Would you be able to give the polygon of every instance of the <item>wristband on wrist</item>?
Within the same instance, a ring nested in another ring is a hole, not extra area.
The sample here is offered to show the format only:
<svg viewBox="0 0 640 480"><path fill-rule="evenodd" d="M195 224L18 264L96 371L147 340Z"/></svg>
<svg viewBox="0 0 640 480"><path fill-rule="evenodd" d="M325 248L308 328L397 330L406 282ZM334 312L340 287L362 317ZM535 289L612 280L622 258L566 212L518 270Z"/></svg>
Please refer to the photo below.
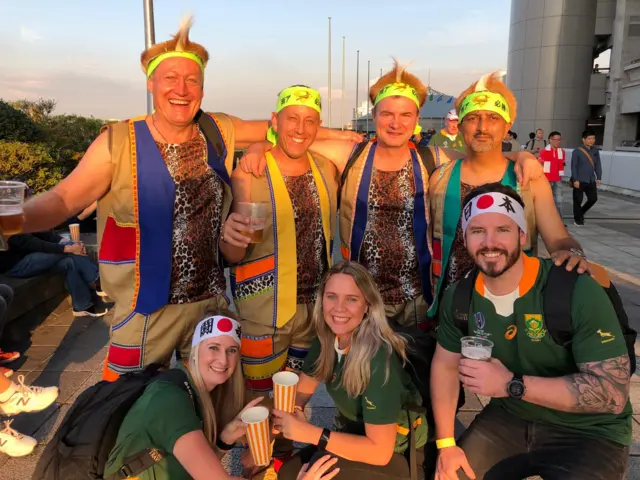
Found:
<svg viewBox="0 0 640 480"><path fill-rule="evenodd" d="M454 437L450 437L448 438L447 438L436 440L436 445L438 450L441 449L456 446L456 442Z"/></svg>
<svg viewBox="0 0 640 480"><path fill-rule="evenodd" d="M324 428L318 444L317 443L318 450L322 450L326 451L326 448L329 441L331 432L328 428Z"/></svg>
<svg viewBox="0 0 640 480"><path fill-rule="evenodd" d="M222 451L227 451L231 450L234 446L233 444L227 444L221 440L220 436L219 435L218 438L216 440L216 446Z"/></svg>

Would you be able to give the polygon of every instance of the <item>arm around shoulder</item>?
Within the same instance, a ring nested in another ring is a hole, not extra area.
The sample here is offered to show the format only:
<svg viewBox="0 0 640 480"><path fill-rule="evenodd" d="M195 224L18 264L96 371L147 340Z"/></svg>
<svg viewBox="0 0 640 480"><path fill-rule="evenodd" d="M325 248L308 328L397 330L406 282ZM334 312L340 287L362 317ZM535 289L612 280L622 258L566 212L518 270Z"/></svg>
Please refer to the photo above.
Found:
<svg viewBox="0 0 640 480"><path fill-rule="evenodd" d="M575 249L582 250L580 244L570 235L559 214L555 205L550 185L547 179L544 177L530 182L533 196L536 224L538 231L550 253L565 250Z"/></svg>

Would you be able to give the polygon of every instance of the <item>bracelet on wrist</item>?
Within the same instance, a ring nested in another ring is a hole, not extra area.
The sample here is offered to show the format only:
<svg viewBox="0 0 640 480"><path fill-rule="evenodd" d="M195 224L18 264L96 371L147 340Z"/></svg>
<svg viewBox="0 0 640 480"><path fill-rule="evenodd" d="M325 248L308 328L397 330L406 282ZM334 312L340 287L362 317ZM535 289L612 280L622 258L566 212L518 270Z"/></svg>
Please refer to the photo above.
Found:
<svg viewBox="0 0 640 480"><path fill-rule="evenodd" d="M234 446L233 444L228 444L224 442L221 438L222 437L218 437L216 440L216 447L222 451L227 451L231 450Z"/></svg>
<svg viewBox="0 0 640 480"><path fill-rule="evenodd" d="M438 450L445 448L456 446L456 442L454 437L450 437L448 438L447 438L436 440L436 446Z"/></svg>

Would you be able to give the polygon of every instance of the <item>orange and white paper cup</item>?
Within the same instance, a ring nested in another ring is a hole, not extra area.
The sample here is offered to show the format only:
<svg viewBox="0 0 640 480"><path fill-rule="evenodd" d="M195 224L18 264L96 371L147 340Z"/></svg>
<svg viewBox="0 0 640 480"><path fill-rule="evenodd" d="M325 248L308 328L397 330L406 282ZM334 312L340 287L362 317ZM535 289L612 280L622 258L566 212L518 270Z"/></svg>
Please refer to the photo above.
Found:
<svg viewBox="0 0 640 480"><path fill-rule="evenodd" d="M72 241L77 242L81 241L80 240L80 226L77 222L73 224L69 224L70 238L71 236Z"/></svg>
<svg viewBox="0 0 640 480"><path fill-rule="evenodd" d="M271 461L271 442L269 428L269 410L264 407L257 406L245 410L241 415L241 419L247 426L246 435L253 458L256 466L268 466Z"/></svg>
<svg viewBox="0 0 640 480"><path fill-rule="evenodd" d="M274 391L274 408L283 411L290 413L294 413L295 401L297 389L297 385L299 381L299 376L293 372L287 371L277 372L272 378Z"/></svg>

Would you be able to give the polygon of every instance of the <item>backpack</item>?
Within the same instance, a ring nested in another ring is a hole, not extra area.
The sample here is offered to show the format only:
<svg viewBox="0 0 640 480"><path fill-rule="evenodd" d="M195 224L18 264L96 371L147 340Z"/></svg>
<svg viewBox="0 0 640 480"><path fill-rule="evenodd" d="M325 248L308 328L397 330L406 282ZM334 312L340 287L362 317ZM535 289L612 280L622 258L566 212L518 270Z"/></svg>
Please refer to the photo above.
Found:
<svg viewBox="0 0 640 480"><path fill-rule="evenodd" d="M167 456L167 452L149 448L128 457L117 474L104 478L104 469L110 453L115 444L120 427L126 415L135 402L144 392L147 386L156 381L166 381L181 387L193 398L186 374L181 370L175 369L160 371L161 365L153 364L142 371L129 373L121 376L114 382L102 381L84 391L77 399L63 420L59 428L45 449L36 467L32 480L114 480L138 476L142 472Z"/></svg>
<svg viewBox="0 0 640 480"><path fill-rule="evenodd" d="M358 143L354 148L346 164L341 176L341 187L345 184L349 171L357 160L366 147L369 141L365 141ZM429 175L431 175L436 168L435 160L433 154L428 146L417 145L416 149Z"/></svg>
<svg viewBox="0 0 640 480"><path fill-rule="evenodd" d="M572 317L571 311L573 290L580 274L575 271L567 271L564 265L558 267L554 265L549 272L543 292L543 317L546 329L556 343L571 352L571 343L573 338ZM632 375L636 371L635 342L638 333L630 327L628 317L624 309L622 300L614 285L610 281L607 274L605 278L595 278L606 293L613 306L624 337L630 360L630 371ZM478 271L474 268L454 286L452 309L455 324L466 336L468 333L468 319L475 282ZM592 264L592 268L599 267Z"/></svg>

